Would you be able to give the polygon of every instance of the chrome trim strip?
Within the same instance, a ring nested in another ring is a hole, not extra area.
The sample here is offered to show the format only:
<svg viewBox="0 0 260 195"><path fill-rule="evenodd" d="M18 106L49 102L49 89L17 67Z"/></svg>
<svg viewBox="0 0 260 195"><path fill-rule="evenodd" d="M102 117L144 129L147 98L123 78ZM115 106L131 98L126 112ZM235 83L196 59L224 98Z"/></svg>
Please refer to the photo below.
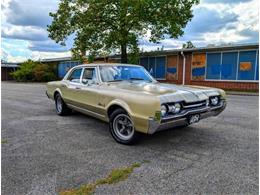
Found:
<svg viewBox="0 0 260 195"><path fill-rule="evenodd" d="M86 113L90 115L94 115L98 117L105 118L105 115L102 115L92 111L82 108L75 106L71 104L67 104L67 106L72 108L73 110L73 108L76 109L81 110L81 111Z"/></svg>
<svg viewBox="0 0 260 195"><path fill-rule="evenodd" d="M206 102L204 103L195 104L184 106L183 104L183 108L187 108L198 107L203 105L207 103Z"/></svg>

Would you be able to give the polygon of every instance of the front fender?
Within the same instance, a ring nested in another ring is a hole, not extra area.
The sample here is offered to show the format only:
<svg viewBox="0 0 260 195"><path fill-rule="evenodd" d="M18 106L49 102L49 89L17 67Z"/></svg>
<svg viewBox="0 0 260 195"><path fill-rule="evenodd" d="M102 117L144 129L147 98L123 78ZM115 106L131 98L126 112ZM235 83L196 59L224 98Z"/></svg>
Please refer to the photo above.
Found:
<svg viewBox="0 0 260 195"><path fill-rule="evenodd" d="M57 88L54 90L53 97L56 92L60 93L60 94L63 99L63 95L60 89L61 88Z"/></svg>
<svg viewBox="0 0 260 195"><path fill-rule="evenodd" d="M148 116L144 114L138 114L132 110L128 104L122 100L118 99L113 99L106 107L107 112L110 107L111 106L116 105L121 107L126 110L126 111L129 115L133 121L136 131L142 132L143 133L147 133L148 131L149 126L148 121L149 116ZM108 115L107 118L109 118Z"/></svg>
<svg viewBox="0 0 260 195"><path fill-rule="evenodd" d="M133 115L133 113L128 104L122 100L118 99L115 99L113 100L107 104L105 108L106 108L107 111L111 106L116 105L121 107L127 111L127 112L130 116L131 118Z"/></svg>

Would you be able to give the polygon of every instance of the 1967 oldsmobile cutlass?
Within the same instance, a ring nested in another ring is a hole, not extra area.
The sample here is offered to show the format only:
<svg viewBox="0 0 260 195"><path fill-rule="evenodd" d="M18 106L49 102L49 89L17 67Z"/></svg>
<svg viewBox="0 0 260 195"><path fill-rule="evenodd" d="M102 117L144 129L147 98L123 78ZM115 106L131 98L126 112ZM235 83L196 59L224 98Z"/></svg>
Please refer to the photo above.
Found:
<svg viewBox="0 0 260 195"><path fill-rule="evenodd" d="M140 133L152 134L158 131L175 127L188 125L210 116L215 116L222 112L226 105L225 92L220 89L196 86L177 85L160 83L153 78L142 66L125 64L89 64L87 65L80 65L73 68L69 71L61 81L49 82L47 85L46 95L55 101L56 109L57 114L62 116L70 113L72 109L100 119L109 123L110 131L114 139L118 142L124 144L130 144L135 142Z"/></svg>

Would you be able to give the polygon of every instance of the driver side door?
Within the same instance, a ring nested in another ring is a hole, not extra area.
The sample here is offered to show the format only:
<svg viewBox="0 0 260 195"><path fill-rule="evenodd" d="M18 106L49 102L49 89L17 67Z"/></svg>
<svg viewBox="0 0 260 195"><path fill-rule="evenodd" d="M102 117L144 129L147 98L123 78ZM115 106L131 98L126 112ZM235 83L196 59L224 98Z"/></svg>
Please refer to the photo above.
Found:
<svg viewBox="0 0 260 195"><path fill-rule="evenodd" d="M99 92L100 88L98 79L97 78L97 68L95 67L85 67L83 70L83 72L81 82L81 87L78 93L77 98L79 100L77 100L80 105L79 106L86 111L89 111L90 113L95 115L96 114L100 115L100 113L101 113L98 105L99 99Z"/></svg>

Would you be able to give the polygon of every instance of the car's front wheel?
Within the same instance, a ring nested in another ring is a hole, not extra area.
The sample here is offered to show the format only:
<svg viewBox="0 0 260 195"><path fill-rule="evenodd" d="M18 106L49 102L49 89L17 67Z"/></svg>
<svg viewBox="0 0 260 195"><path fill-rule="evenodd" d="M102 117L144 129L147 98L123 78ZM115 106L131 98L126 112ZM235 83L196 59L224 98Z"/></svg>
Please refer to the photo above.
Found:
<svg viewBox="0 0 260 195"><path fill-rule="evenodd" d="M58 92L55 96L55 103L56 113L61 116L63 116L67 115L71 113L71 109L69 109L63 100L60 94Z"/></svg>
<svg viewBox="0 0 260 195"><path fill-rule="evenodd" d="M128 114L122 109L117 109L111 114L109 123L110 129L111 134L113 137L118 143L130 145L136 142L139 136L139 133L135 131L134 125L132 120Z"/></svg>

